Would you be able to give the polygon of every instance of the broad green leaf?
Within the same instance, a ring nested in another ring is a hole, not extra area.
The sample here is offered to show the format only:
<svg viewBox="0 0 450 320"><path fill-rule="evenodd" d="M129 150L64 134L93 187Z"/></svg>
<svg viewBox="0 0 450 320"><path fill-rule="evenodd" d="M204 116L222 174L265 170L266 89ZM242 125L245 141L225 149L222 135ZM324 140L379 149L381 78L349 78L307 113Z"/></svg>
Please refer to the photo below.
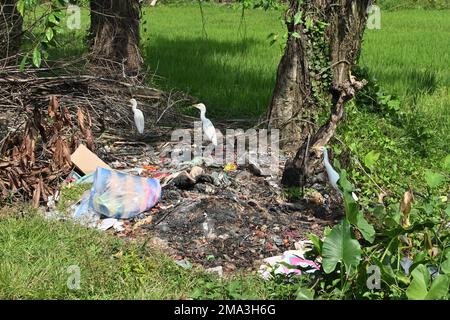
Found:
<svg viewBox="0 0 450 320"><path fill-rule="evenodd" d="M430 170L426 170L424 173L424 175L427 185L432 189L436 188L437 187L443 182L445 181L445 176L441 174L434 172Z"/></svg>
<svg viewBox="0 0 450 320"><path fill-rule="evenodd" d="M47 40L50 41L53 39L54 35L53 29L51 28L47 28L46 31L45 35L46 35Z"/></svg>
<svg viewBox="0 0 450 320"><path fill-rule="evenodd" d="M358 212L356 225L355 225L361 233L365 240L366 240L371 243L374 241L376 232L374 228L365 218L363 214L364 213Z"/></svg>
<svg viewBox="0 0 450 320"><path fill-rule="evenodd" d="M40 50L36 47L33 51L33 63L36 67L40 67L42 61L41 54Z"/></svg>
<svg viewBox="0 0 450 320"><path fill-rule="evenodd" d="M433 281L430 289L428 293L425 298L427 300L439 300L444 298L448 293L449 286L450 282L449 277L446 275L438 275Z"/></svg>
<svg viewBox="0 0 450 320"><path fill-rule="evenodd" d="M343 196L346 216L349 222L353 225L360 231L364 238L371 243L374 241L375 235L375 230L373 226L366 220L363 214L358 210L358 205L352 197L351 193L345 191Z"/></svg>
<svg viewBox="0 0 450 320"><path fill-rule="evenodd" d="M339 176L338 185L340 186L344 193L347 192L351 193L352 192L354 191L354 187L351 182L347 179L347 173L345 169L344 169L340 171Z"/></svg>
<svg viewBox="0 0 450 320"><path fill-rule="evenodd" d="M414 269L411 274L413 278L411 283L406 292L408 299L413 300L424 300L428 293L428 288L430 275L425 265L421 264Z"/></svg>
<svg viewBox="0 0 450 320"><path fill-rule="evenodd" d="M442 262L440 267L442 272L445 274L450 274L450 251L445 258L447 259Z"/></svg>
<svg viewBox="0 0 450 320"><path fill-rule="evenodd" d="M310 239L319 255L322 255L322 250L323 242L317 235L313 234L309 234L308 237Z"/></svg>
<svg viewBox="0 0 450 320"><path fill-rule="evenodd" d="M301 21L302 17L302 12L300 11L301 12L297 12L294 17L294 25L298 25Z"/></svg>
<svg viewBox="0 0 450 320"><path fill-rule="evenodd" d="M19 12L21 16L24 16L25 6L25 0L19 0L17 3L16 8L17 6L17 11Z"/></svg>
<svg viewBox="0 0 450 320"><path fill-rule="evenodd" d="M58 17L54 14L52 14L48 17L48 21L54 24L55 25L59 25Z"/></svg>
<svg viewBox="0 0 450 320"><path fill-rule="evenodd" d="M371 151L364 157L364 160L363 160L366 167L369 167L367 168L372 169L374 165L379 158L380 157L380 153L379 152Z"/></svg>
<svg viewBox="0 0 450 320"><path fill-rule="evenodd" d="M297 292L296 299L299 300L313 300L314 298L314 291L310 289L306 288L299 288L299 289Z"/></svg>
<svg viewBox="0 0 450 320"><path fill-rule="evenodd" d="M335 269L338 262L343 263L348 271L352 266L356 267L361 259L361 247L357 240L353 240L349 222L345 218L341 223L333 227L329 235L325 239L323 245L323 252L322 256L323 260L323 268L326 273L332 273Z"/></svg>

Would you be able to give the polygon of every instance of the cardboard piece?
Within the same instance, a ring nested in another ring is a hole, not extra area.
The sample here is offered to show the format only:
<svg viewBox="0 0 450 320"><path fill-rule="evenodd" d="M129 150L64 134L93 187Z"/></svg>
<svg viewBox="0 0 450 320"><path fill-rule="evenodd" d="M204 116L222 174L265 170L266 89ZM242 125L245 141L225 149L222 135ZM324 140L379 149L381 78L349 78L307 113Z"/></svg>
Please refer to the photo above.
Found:
<svg viewBox="0 0 450 320"><path fill-rule="evenodd" d="M89 174L95 172L96 168L100 167L108 169L112 169L98 157L85 146L81 143L79 146L71 156L71 161L81 172L85 174Z"/></svg>

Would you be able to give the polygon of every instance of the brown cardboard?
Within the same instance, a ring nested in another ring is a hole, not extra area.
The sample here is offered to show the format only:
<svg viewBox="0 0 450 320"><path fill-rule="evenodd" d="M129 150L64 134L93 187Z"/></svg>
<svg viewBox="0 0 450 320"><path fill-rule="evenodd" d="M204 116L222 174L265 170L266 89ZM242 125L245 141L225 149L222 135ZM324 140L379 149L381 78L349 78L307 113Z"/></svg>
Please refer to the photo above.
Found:
<svg viewBox="0 0 450 320"><path fill-rule="evenodd" d="M79 170L85 174L89 174L90 173L95 172L96 168L99 167L111 169L108 165L99 158L85 146L81 143L79 146L71 156L71 161Z"/></svg>

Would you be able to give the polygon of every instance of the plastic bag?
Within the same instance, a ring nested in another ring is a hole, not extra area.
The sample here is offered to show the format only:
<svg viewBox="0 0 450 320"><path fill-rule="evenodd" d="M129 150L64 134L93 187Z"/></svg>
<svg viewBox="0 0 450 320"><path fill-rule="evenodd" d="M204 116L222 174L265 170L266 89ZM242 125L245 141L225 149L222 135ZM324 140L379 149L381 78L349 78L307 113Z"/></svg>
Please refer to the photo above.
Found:
<svg viewBox="0 0 450 320"><path fill-rule="evenodd" d="M140 213L148 210L154 206L160 199L161 195L161 188L159 180L151 178L145 178L98 167L94 175L94 179L89 200L89 208L102 215L110 218L123 219L129 219Z"/></svg>

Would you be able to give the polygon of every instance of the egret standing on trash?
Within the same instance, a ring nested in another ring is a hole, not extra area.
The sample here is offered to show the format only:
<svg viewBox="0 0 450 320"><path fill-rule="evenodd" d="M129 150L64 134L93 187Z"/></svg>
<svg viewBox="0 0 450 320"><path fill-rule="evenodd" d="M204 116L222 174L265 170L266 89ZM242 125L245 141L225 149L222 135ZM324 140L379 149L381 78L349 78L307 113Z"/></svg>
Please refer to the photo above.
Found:
<svg viewBox="0 0 450 320"><path fill-rule="evenodd" d="M323 153L323 161L328 177L329 181L331 185L338 193L342 195L342 193L340 189L339 188L337 183L340 177L338 172L334 169L330 163L328 155L328 152L325 146L316 146L312 148ZM359 201L356 195L353 191L352 196L355 201Z"/></svg>
<svg viewBox="0 0 450 320"><path fill-rule="evenodd" d="M144 132L145 121L144 120L144 116L141 110L137 109L137 103L136 99L132 98L130 101L134 115L134 121L138 132L141 134Z"/></svg>
<svg viewBox="0 0 450 320"><path fill-rule="evenodd" d="M215 128L211 121L207 118L205 116L206 111L206 107L204 104L200 103L192 106L200 110L200 117L202 122L203 130L204 133L208 140L209 141L211 141L214 146L217 146L217 137Z"/></svg>

